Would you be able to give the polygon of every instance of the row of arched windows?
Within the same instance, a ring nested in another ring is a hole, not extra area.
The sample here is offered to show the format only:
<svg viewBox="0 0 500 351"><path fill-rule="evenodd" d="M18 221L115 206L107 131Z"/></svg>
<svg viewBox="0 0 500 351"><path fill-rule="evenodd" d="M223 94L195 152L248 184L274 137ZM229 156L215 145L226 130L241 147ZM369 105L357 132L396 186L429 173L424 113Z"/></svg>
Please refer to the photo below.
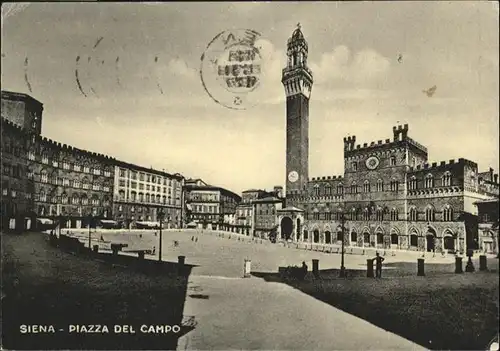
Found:
<svg viewBox="0 0 500 351"><path fill-rule="evenodd" d="M89 204L97 206L101 205L106 206L110 206L111 202L108 198L105 198L101 201L98 197L94 195L89 199L86 194L79 195L77 194L73 194L69 196L65 193L59 196L52 196L48 195L45 191L40 191L36 197L36 201L43 202L60 203L64 205L70 204L75 205L89 205Z"/></svg>
<svg viewBox="0 0 500 351"><path fill-rule="evenodd" d="M429 173L424 177L423 188L432 188L436 186L435 181L435 179L433 175ZM441 180L441 186L451 186L452 182L452 177L451 172L447 171L442 175ZM415 176L411 176L408 181L408 189L411 190L415 190L419 188L417 179Z"/></svg>
<svg viewBox="0 0 500 351"><path fill-rule="evenodd" d="M75 188L82 188L86 190L103 191L107 192L110 191L110 186L102 184L96 183L91 184L90 180L86 177L81 180L77 179L70 179L62 177L53 176L49 175L46 170L42 170L40 174L40 182L43 183ZM29 179L34 179L34 173L29 169L27 175Z"/></svg>
<svg viewBox="0 0 500 351"><path fill-rule="evenodd" d="M419 213L416 207L411 207L409 210L409 221L415 221L424 220L427 222L431 222L436 220L436 212L434 206L428 205L423 212L425 216L419 216ZM439 219L442 221L453 221L453 216L454 212L452 207L449 205L445 205L442 210L442 217Z"/></svg>
<svg viewBox="0 0 500 351"><path fill-rule="evenodd" d="M381 192L386 190L395 191L399 191L399 183L394 177L389 183L388 190L382 179L378 179L375 184L375 192ZM372 187L369 181L365 180L360 188L355 180L350 184L350 193L355 194L361 192L368 193L372 191ZM314 196L333 196L332 187L329 183L325 185L322 193L320 186L316 184L313 192ZM431 188L435 186L435 180L433 174L427 174L424 179L424 188ZM441 186L450 186L452 182L452 176L450 172L445 172L441 178ZM414 190L418 188L417 180L415 176L411 176L408 182L408 190ZM344 193L343 184L338 184L336 194L341 195Z"/></svg>
<svg viewBox="0 0 500 351"><path fill-rule="evenodd" d="M361 209L353 208L345 213L344 217L346 220L367 221L384 221L388 220L392 221L405 220L400 215L399 210L395 208L389 209L379 207L373 210L366 208L362 210ZM424 221L431 222L436 221L436 213L435 209L432 205L428 205L423 212L424 216L420 216L417 208L413 206L409 209L408 216L408 221ZM306 211L305 215L306 219L313 220L341 220L343 215L339 212L331 212L328 210L320 213L318 209L314 209L311 213ZM441 217L437 220L446 221L453 221L454 210L450 205L446 205L442 208Z"/></svg>
<svg viewBox="0 0 500 351"><path fill-rule="evenodd" d="M41 163L49 165L49 164L53 167L57 167L66 170L86 173L94 175L103 175L107 177L110 177L112 173L109 169L102 170L96 167L90 167L87 165L82 166L78 164L74 164L64 160L60 161L57 159L50 159L47 152L41 152ZM28 151L28 159L34 161L36 158L34 151Z"/></svg>

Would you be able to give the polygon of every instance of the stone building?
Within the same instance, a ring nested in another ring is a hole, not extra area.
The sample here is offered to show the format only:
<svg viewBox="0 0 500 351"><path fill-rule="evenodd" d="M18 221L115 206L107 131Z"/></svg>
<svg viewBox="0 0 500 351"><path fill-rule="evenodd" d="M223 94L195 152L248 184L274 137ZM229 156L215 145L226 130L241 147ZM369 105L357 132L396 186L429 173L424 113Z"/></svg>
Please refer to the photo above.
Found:
<svg viewBox="0 0 500 351"><path fill-rule="evenodd" d="M479 240L479 250L486 253L499 255L499 216L500 210L498 197L494 199L478 201L474 204L478 207L479 227L478 225L479 233L478 238Z"/></svg>
<svg viewBox="0 0 500 351"><path fill-rule="evenodd" d="M232 221L235 221L236 209L241 200L240 196L226 189L219 187L210 185L200 180L196 180L188 179L183 188L186 208L186 223L196 222L199 227L206 228L210 226L213 228L233 228L234 224L226 223L230 217Z"/></svg>
<svg viewBox="0 0 500 351"><path fill-rule="evenodd" d="M1 116L27 131L39 135L41 134L42 122L43 104L29 95L20 93L5 91L1 91Z"/></svg>
<svg viewBox="0 0 500 351"><path fill-rule="evenodd" d="M0 131L1 133L1 153L0 158L1 162L2 194L1 202L2 230L19 230L30 229L32 225L33 200L34 186L32 180L28 178L28 163L26 149L29 138L29 134L23 129L9 120L2 118Z"/></svg>
<svg viewBox="0 0 500 351"><path fill-rule="evenodd" d="M112 218L112 200L114 169L112 164L114 160L107 156L59 143L41 136L36 136L30 141L27 153L29 166L28 171L28 178L34 182L34 210L37 218L48 218L62 223L62 227L80 228L87 226L90 222L93 227L99 219L108 220Z"/></svg>
<svg viewBox="0 0 500 351"><path fill-rule="evenodd" d="M390 249L455 252L477 247L477 218L474 202L488 199L498 193L498 183L493 174L485 182L486 174L478 172L477 163L463 159L428 164L428 149L408 136L409 128L407 124L393 127L391 139L380 140L358 145L355 136L344 137L344 175L308 178L308 142L309 100L311 95L312 73L307 66L307 44L301 31L298 27L288 42L288 62L283 72L283 83L286 95L287 165L286 207L278 212L279 231L281 239L285 239L338 245L343 240L346 245Z"/></svg>
<svg viewBox="0 0 500 351"><path fill-rule="evenodd" d="M164 209L166 225L179 227L182 222L182 176L178 174L170 174L126 163L105 155L80 149L51 140L41 136L43 105L28 95L2 91L1 99L2 109L2 148L1 152L2 172L2 229L46 229L51 226L80 228L88 225L97 226L105 226L122 221L128 225L143 221L147 223L157 221L157 209Z"/></svg>
<svg viewBox="0 0 500 351"><path fill-rule="evenodd" d="M182 221L182 196L183 176L177 174L173 174L120 161L116 161L114 168L113 212L115 221L123 228L138 227L159 227L161 214L163 216L162 225L166 228L180 228Z"/></svg>
<svg viewBox="0 0 500 351"><path fill-rule="evenodd" d="M254 208L254 236L265 238L272 230L276 228L278 224L277 218L278 211L283 209L284 199L273 196L269 196L259 199L253 200Z"/></svg>

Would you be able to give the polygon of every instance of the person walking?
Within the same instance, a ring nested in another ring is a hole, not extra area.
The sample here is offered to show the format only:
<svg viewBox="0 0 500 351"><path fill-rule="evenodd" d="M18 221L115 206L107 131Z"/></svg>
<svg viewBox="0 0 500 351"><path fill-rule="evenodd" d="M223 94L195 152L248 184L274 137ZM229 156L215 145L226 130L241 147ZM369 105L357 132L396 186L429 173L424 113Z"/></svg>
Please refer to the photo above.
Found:
<svg viewBox="0 0 500 351"><path fill-rule="evenodd" d="M377 251L375 259L374 257L373 260L374 262L375 260L376 270L376 278L381 278L382 268L382 263L385 259L383 257L382 258L378 252Z"/></svg>

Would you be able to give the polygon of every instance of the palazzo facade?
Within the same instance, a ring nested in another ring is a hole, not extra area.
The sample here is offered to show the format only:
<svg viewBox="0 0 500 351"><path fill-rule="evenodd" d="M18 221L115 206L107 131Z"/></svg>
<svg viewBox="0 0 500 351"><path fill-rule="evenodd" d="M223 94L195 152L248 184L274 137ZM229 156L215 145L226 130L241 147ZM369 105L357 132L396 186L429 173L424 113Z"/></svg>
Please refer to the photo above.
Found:
<svg viewBox="0 0 500 351"><path fill-rule="evenodd" d="M286 150L286 207L278 211L279 234L282 240L301 241L326 244L340 244L344 240L345 245L386 249L452 252L478 248L478 224L476 202L498 197L498 177L492 174L490 178L497 180L486 185L483 180L485 172L479 173L477 163L464 159L428 163L428 148L409 137L409 128L407 124L392 127L392 138L356 145L356 136L344 137L344 175L308 178L308 142L309 102L313 81L312 71L307 67L307 44L299 26L288 41L288 63L282 73L286 96L287 145Z"/></svg>

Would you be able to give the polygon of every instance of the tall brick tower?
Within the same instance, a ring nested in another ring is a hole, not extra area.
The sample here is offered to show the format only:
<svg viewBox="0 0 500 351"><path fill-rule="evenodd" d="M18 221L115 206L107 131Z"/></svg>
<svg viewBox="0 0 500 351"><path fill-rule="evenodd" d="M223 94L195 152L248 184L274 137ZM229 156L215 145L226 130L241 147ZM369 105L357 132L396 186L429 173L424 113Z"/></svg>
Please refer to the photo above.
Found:
<svg viewBox="0 0 500 351"><path fill-rule="evenodd" d="M286 126L287 130L286 139L287 144L286 149L286 170L287 174L286 185L286 193L289 194L304 189L308 180L308 147L309 143L308 132L309 100L313 82L312 72L307 66L308 47L300 28L299 23L287 43L287 65L282 72L282 82L284 86L286 95Z"/></svg>

